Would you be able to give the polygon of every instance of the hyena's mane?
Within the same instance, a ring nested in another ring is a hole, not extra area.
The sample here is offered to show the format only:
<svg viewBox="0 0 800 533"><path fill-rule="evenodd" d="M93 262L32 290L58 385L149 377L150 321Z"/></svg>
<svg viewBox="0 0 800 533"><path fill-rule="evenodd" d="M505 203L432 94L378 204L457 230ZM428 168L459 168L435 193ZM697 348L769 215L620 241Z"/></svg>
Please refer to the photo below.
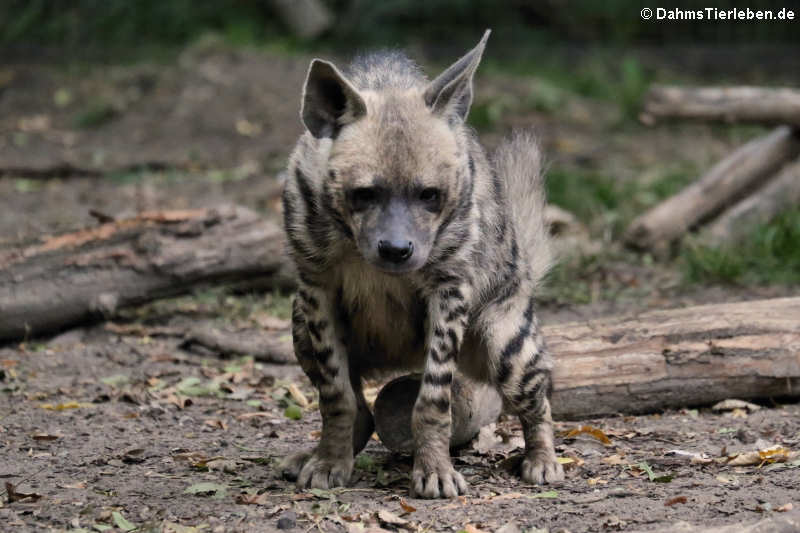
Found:
<svg viewBox="0 0 800 533"><path fill-rule="evenodd" d="M408 89L424 86L428 79L417 64L401 51L385 49L357 55L351 62L345 71L355 87L361 90L381 91L388 89Z"/></svg>

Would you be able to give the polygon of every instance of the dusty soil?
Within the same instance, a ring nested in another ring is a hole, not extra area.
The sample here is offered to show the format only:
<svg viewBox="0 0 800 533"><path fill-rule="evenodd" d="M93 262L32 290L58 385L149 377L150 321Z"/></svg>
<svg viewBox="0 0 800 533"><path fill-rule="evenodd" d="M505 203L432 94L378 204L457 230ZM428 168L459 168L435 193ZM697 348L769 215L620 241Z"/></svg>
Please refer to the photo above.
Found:
<svg viewBox="0 0 800 533"><path fill-rule="evenodd" d="M359 523L379 523L377 512L387 511L407 521L410 530L461 530L468 524L491 532L509 523L521 528L580 531L652 529L682 520L711 526L759 519L789 504L800 505L799 462L733 467L723 459L740 451L761 449L777 444L796 451L800 445L800 405L771 405L755 412L672 411L650 416L605 418L584 422L600 429L610 442L606 445L587 433L566 439L564 433L585 423L557 423L557 455L568 459L566 482L546 487L527 486L511 473L522 440L517 422L505 419L455 455L454 462L473 487L469 496L453 501L425 501L408 498L409 458L393 455L378 442L371 442L359 460L350 487L331 491L296 491L290 483L276 478L276 462L287 453L314 445L321 427L313 389L296 366L277 367L244 360L227 361L183 350L178 338L142 334L121 336L98 328L70 332L45 343L0 350L0 413L0 477L28 498L0 504L0 519L6 531L56 531L116 524L114 512L146 531L173 523L216 531L273 531L281 520L295 523L295 531L340 531ZM289 384L297 384L310 403L298 421L285 417ZM709 461L698 464L673 450L705 454ZM652 469L656 481L651 481L643 462Z"/></svg>
<svg viewBox="0 0 800 533"><path fill-rule="evenodd" d="M410 458L393 455L373 441L359 459L351 487L332 491L301 492L274 476L276 461L291 451L315 445L320 423L313 390L299 368L221 359L216 353L184 347L179 326L199 320L234 322L235 327L286 325L264 313L279 312L274 305L252 305L263 296L225 296L222 305L207 305L208 295L198 294L166 309L134 311L117 320L145 326L112 331L101 325L0 348L0 478L6 483L0 506L2 531L120 530L157 531L270 531L285 525L295 531L357 530L359 524L394 529L458 531L470 525L486 531L502 528L584 531L657 529L681 520L710 526L756 520L800 503L798 461L737 467L726 464L730 454L778 445L793 451L800 449L800 405L766 402L761 410L718 413L705 409L585 421L611 440L607 445L588 434L564 436L584 423L558 423L557 451L567 462L567 481L552 487L524 486L511 472L520 441L519 427L511 418L484 432L471 446L456 452L455 465L473 485L471 495L452 502L411 500L407 492ZM300 129L297 113L298 90L308 59L200 46L189 50L174 64L69 70L59 66L5 65L0 70L0 247L95 223L89 209L120 217L143 209L197 207L237 202L276 217L278 171ZM705 167L739 141L700 124L628 132L608 129L615 112L605 104L575 99L556 116L530 112L512 116L504 126L535 126L551 160L602 168L631 180L656 162L677 159ZM614 274L639 287L633 297L581 306L545 306L543 321L583 320L598 315L704 302L786 295L787 288L759 288L678 290L668 272L622 265ZM527 95L530 80L496 77L478 81L478 102ZM287 391L295 383L310 403L298 421L286 416L286 407L301 401ZM672 450L707 454L698 463ZM482 136L488 146L497 142L499 131Z"/></svg>

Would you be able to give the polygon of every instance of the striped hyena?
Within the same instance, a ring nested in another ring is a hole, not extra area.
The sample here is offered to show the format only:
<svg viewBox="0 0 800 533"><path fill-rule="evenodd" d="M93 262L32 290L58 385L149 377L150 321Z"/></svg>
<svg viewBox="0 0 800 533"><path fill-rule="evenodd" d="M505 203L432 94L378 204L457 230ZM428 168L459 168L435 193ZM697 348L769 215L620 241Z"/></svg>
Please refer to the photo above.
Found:
<svg viewBox="0 0 800 533"><path fill-rule="evenodd" d="M530 135L516 134L488 158L465 121L472 99L472 80L488 38L488 30L478 45L431 82L411 60L396 51L358 57L344 73L328 61L312 60L304 87L301 116L306 129L291 156L283 203L289 246L298 271L298 289L293 308L293 337L297 359L319 392L323 434L316 449L286 458L281 473L302 487L326 488L346 484L352 472L354 454L362 450L373 429L373 420L362 393L361 377L379 371L422 369L423 379L412 417L415 450L411 493L421 497L454 497L468 490L464 479L452 466L449 454L451 384L456 370L496 386L508 408L521 419L526 447L520 474L526 482L541 483L564 479L555 455L550 405L552 360L545 348L535 312L534 293L552 258L543 216L544 204L538 147Z"/></svg>

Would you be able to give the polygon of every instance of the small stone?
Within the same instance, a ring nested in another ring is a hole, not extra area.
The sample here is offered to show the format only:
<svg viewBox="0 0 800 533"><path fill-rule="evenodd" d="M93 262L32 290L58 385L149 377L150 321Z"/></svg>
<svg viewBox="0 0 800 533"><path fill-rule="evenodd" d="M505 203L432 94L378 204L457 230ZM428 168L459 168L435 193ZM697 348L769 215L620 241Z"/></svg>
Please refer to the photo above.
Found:
<svg viewBox="0 0 800 533"><path fill-rule="evenodd" d="M297 516L295 512L291 511L286 511L278 518L277 523L277 528L281 530L287 530L292 529L296 527L296 522Z"/></svg>
<svg viewBox="0 0 800 533"><path fill-rule="evenodd" d="M519 528L514 522L509 522L498 529L495 533L521 533ZM542 530L537 530L540 531Z"/></svg>
<svg viewBox="0 0 800 533"><path fill-rule="evenodd" d="M712 411L718 412L740 410L745 410L752 413L761 409L761 407L755 404L737 399L727 399L712 406Z"/></svg>
<svg viewBox="0 0 800 533"><path fill-rule="evenodd" d="M736 434L736 438L744 444L751 444L756 442L757 438L756 434L741 427Z"/></svg>

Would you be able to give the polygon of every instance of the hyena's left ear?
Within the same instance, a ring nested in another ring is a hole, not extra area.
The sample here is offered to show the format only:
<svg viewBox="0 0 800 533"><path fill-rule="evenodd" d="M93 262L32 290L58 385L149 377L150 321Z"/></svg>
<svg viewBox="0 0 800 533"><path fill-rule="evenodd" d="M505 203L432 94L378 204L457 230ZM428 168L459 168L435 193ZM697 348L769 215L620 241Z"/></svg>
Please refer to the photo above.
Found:
<svg viewBox="0 0 800 533"><path fill-rule="evenodd" d="M424 93L425 102L435 113L447 116L458 116L461 120L465 120L473 98L472 82L473 76L479 64L491 30L486 30L478 45L452 65L429 84Z"/></svg>
<svg viewBox="0 0 800 533"><path fill-rule="evenodd" d="M311 63L304 87L301 114L302 121L306 127L316 138L335 137L341 127L366 114L366 105L363 99L356 89L332 63L315 58Z"/></svg>

